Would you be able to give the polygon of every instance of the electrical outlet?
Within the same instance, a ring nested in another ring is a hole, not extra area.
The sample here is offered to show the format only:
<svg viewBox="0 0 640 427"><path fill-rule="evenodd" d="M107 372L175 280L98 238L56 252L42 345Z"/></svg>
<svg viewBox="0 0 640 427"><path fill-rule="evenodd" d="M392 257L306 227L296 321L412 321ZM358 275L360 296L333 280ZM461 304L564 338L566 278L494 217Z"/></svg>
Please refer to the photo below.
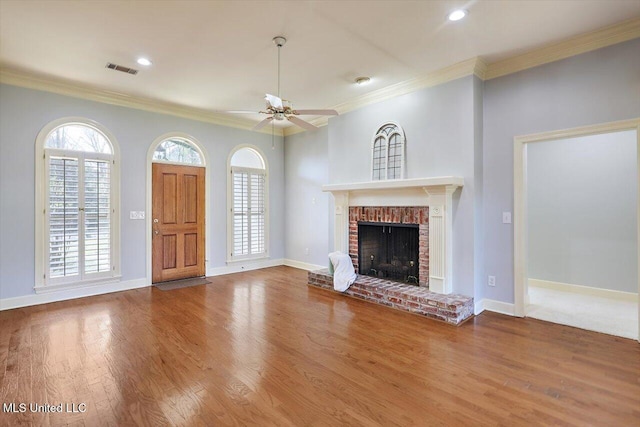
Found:
<svg viewBox="0 0 640 427"><path fill-rule="evenodd" d="M502 222L505 224L509 224L512 222L511 217L511 212L503 212L502 215Z"/></svg>
<svg viewBox="0 0 640 427"><path fill-rule="evenodd" d="M495 287L496 281L496 277L494 276L488 276L488 286Z"/></svg>
<svg viewBox="0 0 640 427"><path fill-rule="evenodd" d="M305 255L309 255L310 251L309 248L305 248Z"/></svg>

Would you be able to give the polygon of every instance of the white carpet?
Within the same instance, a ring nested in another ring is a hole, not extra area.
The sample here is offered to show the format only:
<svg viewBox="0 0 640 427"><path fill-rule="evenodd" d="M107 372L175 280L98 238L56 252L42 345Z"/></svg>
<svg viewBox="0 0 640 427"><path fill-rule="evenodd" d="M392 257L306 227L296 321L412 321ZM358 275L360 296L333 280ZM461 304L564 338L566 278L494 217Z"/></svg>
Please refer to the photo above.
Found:
<svg viewBox="0 0 640 427"><path fill-rule="evenodd" d="M638 338L638 303L599 297L588 295L577 294L544 288L529 286L530 304L527 308L527 316L532 318L622 337L634 339Z"/></svg>

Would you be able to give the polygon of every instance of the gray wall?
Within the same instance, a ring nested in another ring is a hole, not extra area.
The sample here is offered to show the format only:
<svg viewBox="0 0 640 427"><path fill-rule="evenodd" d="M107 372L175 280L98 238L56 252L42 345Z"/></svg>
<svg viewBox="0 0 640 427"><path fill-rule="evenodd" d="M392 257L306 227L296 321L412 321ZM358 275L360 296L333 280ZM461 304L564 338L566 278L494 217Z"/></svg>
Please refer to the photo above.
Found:
<svg viewBox="0 0 640 427"><path fill-rule="evenodd" d="M325 126L315 131L309 131L288 136L285 140L285 189L286 247L285 258L317 265L326 266L328 262L328 253L333 249L329 245L329 221L332 216L330 209L331 194L322 192L321 186L328 183L328 128ZM309 253L304 252L308 249Z"/></svg>
<svg viewBox="0 0 640 427"><path fill-rule="evenodd" d="M483 192L485 275L496 275L496 287L485 287L485 298L514 303L513 286L514 281L513 262L513 229L511 224L502 224L502 211L513 211L513 140L514 136L609 122L640 117L640 38L630 41L485 82L484 87L484 136L483 140L484 184Z"/></svg>
<svg viewBox="0 0 640 427"><path fill-rule="evenodd" d="M474 101L474 184L475 188L474 207L474 281L475 285L474 290L474 301L481 301L484 297L484 286L482 286L484 279L484 253L483 248L484 244L483 199L483 94L484 82L478 78L474 77L473 91Z"/></svg>
<svg viewBox="0 0 640 427"><path fill-rule="evenodd" d="M97 120L114 134L122 146L122 252L124 280L144 277L144 222L127 220L129 210L144 210L146 150L157 136L170 131L184 131L201 141L212 159L213 187L211 204L214 238L209 244L209 268L225 265L226 227L226 159L233 146L242 143L256 144L267 154L270 168L271 238L271 258L286 258L325 265L325 253L333 246L333 198L318 192L323 183L369 181L370 143L374 131L385 121L399 121L407 135L407 178L447 175L464 176L466 186L454 195L454 291L505 302L513 302L513 230L511 224L502 224L502 211L513 211L513 140L514 136L640 117L640 39L631 41L481 83L476 77L467 77L368 106L332 119L323 130L288 137L286 155L279 137L275 152L270 149L270 136L188 120L2 85L0 103L0 290L2 298L32 293L34 260L34 140L39 130L49 121L65 116L78 115ZM328 219L311 231L294 211L306 213L327 212ZM496 275L496 287L486 287L486 275ZM312 208L314 195L318 209Z"/></svg>
<svg viewBox="0 0 640 427"><path fill-rule="evenodd" d="M481 267L481 256L474 257L475 239L481 239L480 224L474 225L474 211L481 211L481 201L474 198L475 180L482 176L482 82L473 77L468 77L371 105L330 119L329 125L319 131L294 135L286 138L285 148L287 217L287 258L324 265L327 252L333 248L333 199L330 195L327 201L319 196L321 184L370 181L371 139L380 125L388 121L398 122L406 133L407 178L413 178L449 175L464 176L465 187L454 195L453 227L454 231L454 291L468 295L474 295L474 272ZM316 212L327 213L330 221L310 231L307 218L316 218ZM309 199L314 197L324 202L314 211ZM305 247L310 247L310 256L303 255ZM317 244L308 245L313 239Z"/></svg>
<svg viewBox="0 0 640 427"><path fill-rule="evenodd" d="M535 143L527 145L528 260L530 278L637 293L637 166L636 131L626 131L569 139Z"/></svg>
<svg viewBox="0 0 640 427"><path fill-rule="evenodd" d="M329 182L336 183L370 181L371 138L382 123L389 121L396 121L403 127L406 136L407 178L431 177L452 175L464 177L464 188L454 193L453 230L454 261L453 272L454 292L474 296L474 206L476 157L475 152L475 139L478 135L474 110L474 88L480 88L474 77L469 76L434 87L425 89L368 106L331 119L328 126Z"/></svg>
<svg viewBox="0 0 640 427"><path fill-rule="evenodd" d="M53 120L69 116L81 116L97 121L109 130L118 141L121 149L121 238L122 280L145 278L145 221L127 219L130 210L145 210L146 176L146 158L148 148L157 137L168 132L184 132L193 136L203 145L209 156L211 176L211 200L207 201L214 240L207 242L208 256L207 268L225 266L226 222L227 160L232 148L239 144L254 144L266 154L269 166L270 200L270 255L272 259L284 258L284 161L282 137L276 139L276 150L271 150L271 137L266 134L252 132L159 114L110 105L0 84L0 299L33 294L35 257L34 253L35 139L42 127Z"/></svg>

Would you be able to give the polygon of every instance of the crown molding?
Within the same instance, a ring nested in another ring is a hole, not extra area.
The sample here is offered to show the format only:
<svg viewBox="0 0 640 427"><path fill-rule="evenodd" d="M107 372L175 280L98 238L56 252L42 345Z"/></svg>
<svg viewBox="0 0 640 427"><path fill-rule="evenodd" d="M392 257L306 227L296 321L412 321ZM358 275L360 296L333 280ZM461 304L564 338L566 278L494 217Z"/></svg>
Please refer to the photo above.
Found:
<svg viewBox="0 0 640 427"><path fill-rule="evenodd" d="M0 83L32 89L119 106L137 109L156 113L172 115L183 118L251 131L255 125L254 121L235 118L208 110L198 108L181 106L176 104L104 90L86 85L81 85L58 79L41 76L7 68L0 68ZM257 131L266 134L271 134L271 127ZM283 136L283 130L276 128L275 133L279 136Z"/></svg>
<svg viewBox="0 0 640 427"><path fill-rule="evenodd" d="M331 107L341 114L375 103L437 85L470 75L475 75L483 80L489 80L619 43L640 37L640 17L626 21L532 50L516 56L488 64L482 57L472 58L422 76L373 91ZM80 85L64 80L29 73L9 68L0 68L0 83L55 93L68 96L174 116L251 131L256 122L233 117L203 109L183 106L162 101L128 95L85 85ZM305 131L295 125L284 128L276 128L275 133L279 136L289 136ZM324 126L328 124L328 117L320 117L309 122L317 126ZM266 134L271 134L270 126L257 131Z"/></svg>
<svg viewBox="0 0 640 427"><path fill-rule="evenodd" d="M417 91L422 89L439 85L454 80L471 75L476 75L483 80L487 67L486 63L480 57L476 57L455 64L445 68L405 81L372 91L342 103L329 107L335 109L340 115L363 107L372 104ZM295 126L286 128L283 136L288 136L305 131ZM320 127L328 124L328 117L320 117L309 122Z"/></svg>
<svg viewBox="0 0 640 427"><path fill-rule="evenodd" d="M470 59L426 75L377 90L332 107L342 114L370 104L436 85L468 75L475 75L483 80L488 80L514 73L598 49L634 39L640 38L640 17L629 20L544 46L507 59L491 63L480 57ZM284 135L288 136L305 131L296 127L285 128ZM323 117L310 122L317 126L323 126L328 124L328 118Z"/></svg>
<svg viewBox="0 0 640 427"><path fill-rule="evenodd" d="M463 77L474 74L479 58L475 57L458 63L425 75L376 90L353 99L330 107L342 114L362 107L371 104L375 103L430 87L438 85Z"/></svg>
<svg viewBox="0 0 640 427"><path fill-rule="evenodd" d="M489 64L483 77L487 80L503 76L591 51L637 38L640 38L640 17L629 20L557 42L529 51L519 55Z"/></svg>
<svg viewBox="0 0 640 427"><path fill-rule="evenodd" d="M486 80L486 76L489 65L482 57L477 57L473 72L473 74L480 78L482 80Z"/></svg>
<svg viewBox="0 0 640 427"><path fill-rule="evenodd" d="M283 136L286 137L290 136L307 131L306 129L303 129L297 126L290 126L285 128L284 129ZM318 127L322 127L328 125L328 119L324 119L324 123L318 123L318 121L323 119L315 119L313 124Z"/></svg>

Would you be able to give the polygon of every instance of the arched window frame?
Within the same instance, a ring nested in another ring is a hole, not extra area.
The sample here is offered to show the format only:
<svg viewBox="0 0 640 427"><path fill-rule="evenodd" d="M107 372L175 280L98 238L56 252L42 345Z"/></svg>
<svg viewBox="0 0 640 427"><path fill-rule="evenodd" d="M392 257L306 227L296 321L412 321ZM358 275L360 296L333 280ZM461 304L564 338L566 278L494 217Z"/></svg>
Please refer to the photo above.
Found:
<svg viewBox="0 0 640 427"><path fill-rule="evenodd" d="M82 117L65 117L51 122L42 128L36 138L35 161L35 209L35 265L34 290L39 293L96 285L119 281L121 274L120 245L120 148L117 140L111 132L99 123L90 119ZM107 160L111 163L110 174L110 259L111 269L107 272L85 274L83 271L75 278L65 277L52 279L49 274L49 259L48 200L49 175L48 156L53 155L94 160ZM78 125L90 127L103 135L111 145L111 154L84 151L46 148L45 144L50 134L59 128L69 125Z"/></svg>
<svg viewBox="0 0 640 427"><path fill-rule="evenodd" d="M228 156L227 165L227 175L228 179L227 192L227 238L227 263L231 263L249 260L260 259L269 257L269 169L267 159L265 155L258 147L247 144L243 144L235 147ZM238 255L234 253L234 201L234 172L243 172L251 174L259 174L264 175L264 251L259 253L254 253ZM265 169L260 169L232 166L231 161L235 153L246 148L250 149L256 152L260 157Z"/></svg>
<svg viewBox="0 0 640 427"><path fill-rule="evenodd" d="M378 128L372 139L371 146L371 181L394 179L404 179L405 175L405 161L406 141L404 132L401 126L396 122L385 122ZM389 142L395 135L400 139L399 143L400 159L400 168L399 175L390 177L389 170L390 168L389 163L390 147ZM380 164L376 169L376 159L379 159ZM384 130L391 127L393 129L388 133Z"/></svg>

